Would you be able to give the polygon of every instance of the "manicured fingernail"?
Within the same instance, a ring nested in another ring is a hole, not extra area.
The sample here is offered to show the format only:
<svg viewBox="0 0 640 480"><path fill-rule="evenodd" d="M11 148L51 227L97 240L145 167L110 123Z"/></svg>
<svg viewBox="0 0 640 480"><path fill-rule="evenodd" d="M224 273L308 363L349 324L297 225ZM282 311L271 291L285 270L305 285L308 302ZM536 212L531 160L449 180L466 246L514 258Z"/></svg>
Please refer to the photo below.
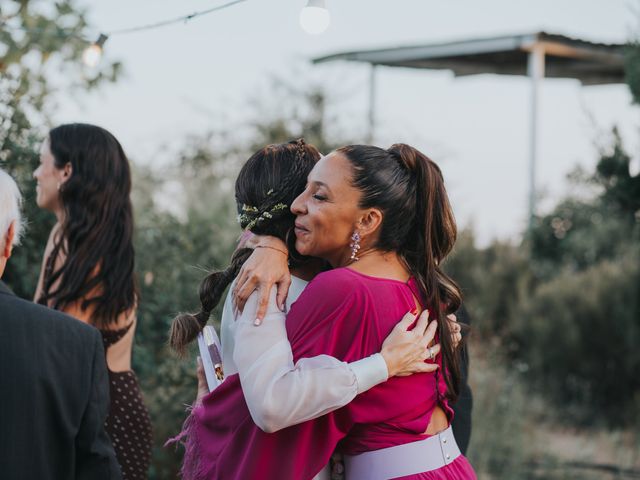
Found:
<svg viewBox="0 0 640 480"><path fill-rule="evenodd" d="M256 318L254 322L254 323L255 326L259 326L262 322L262 320L258 318Z"/></svg>

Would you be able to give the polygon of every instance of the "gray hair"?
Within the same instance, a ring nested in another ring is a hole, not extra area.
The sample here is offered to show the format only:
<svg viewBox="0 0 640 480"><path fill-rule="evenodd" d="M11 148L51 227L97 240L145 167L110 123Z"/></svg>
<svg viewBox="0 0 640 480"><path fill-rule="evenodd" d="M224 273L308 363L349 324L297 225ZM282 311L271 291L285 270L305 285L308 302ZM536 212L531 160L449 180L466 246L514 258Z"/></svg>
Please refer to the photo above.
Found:
<svg viewBox="0 0 640 480"><path fill-rule="evenodd" d="M0 168L0 247L4 247L5 238L11 224L14 223L15 233L13 241L14 246L19 244L21 234L23 225L20 210L22 202L22 197L19 189L15 181L10 175Z"/></svg>

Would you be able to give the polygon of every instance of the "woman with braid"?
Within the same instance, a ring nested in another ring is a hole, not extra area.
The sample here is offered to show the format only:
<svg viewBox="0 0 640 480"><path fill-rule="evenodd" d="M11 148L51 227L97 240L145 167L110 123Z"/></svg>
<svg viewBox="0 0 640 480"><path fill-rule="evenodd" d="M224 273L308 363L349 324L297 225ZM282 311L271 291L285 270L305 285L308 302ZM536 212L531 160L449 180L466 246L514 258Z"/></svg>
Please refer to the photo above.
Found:
<svg viewBox="0 0 640 480"><path fill-rule="evenodd" d="M233 444L228 434L248 421L263 436L269 436L268 432L287 432L289 426L315 418L342 407L358 395L393 376L435 371L437 365L423 362L429 353L433 356L439 352L439 344L426 350L434 335L435 321L427 329L428 315L422 315L413 330L406 331L410 324L415 322L416 314L406 314L376 350L345 363L331 356L319 354L297 359L294 365L286 330L284 315L275 304L275 296L269 301L269 313L260 327L255 322L256 305L247 304L242 314L232 307L229 294L226 301L222 321L223 362L226 379L217 389L208 394L202 377L199 397L181 435L186 448L182 474L186 479L239 478L328 478L327 470L320 471L329 459L327 457L315 472L300 476L300 462L305 459L296 457L293 444L281 451L270 453L281 462L277 472L261 472L259 459L253 460L259 444L245 443L240 451L227 451ZM290 210L291 203L304 189L306 178L320 156L315 148L300 141L268 146L252 156L243 167L235 183L240 225L251 233L280 239L283 245L289 241L291 255L288 260L293 275L287 303L288 309L304 289L308 280L325 268L324 262L296 254L292 234L294 217ZM230 266L222 272L214 272L203 280L200 291L202 310L195 315L180 315L173 322L170 344L180 353L206 324L210 314L252 250L241 247L234 255ZM246 461L237 464L238 470L219 469L221 457L246 456ZM285 250L271 246L266 239L253 246L287 258ZM235 410L247 413L241 422L235 417ZM211 414L222 417L213 422L208 419ZM235 418L231 423L223 420L227 414ZM321 435L316 437L317 442L325 441ZM224 452L217 451L222 444Z"/></svg>
<svg viewBox="0 0 640 480"><path fill-rule="evenodd" d="M84 124L66 124L52 129L42 145L39 165L33 175L37 182L37 205L55 214L57 221L52 230L45 249L41 273L35 297L37 302L71 315L98 328L102 336L110 384L110 407L105 426L113 444L124 479L146 479L151 456L151 423L135 374L130 368L136 321L138 293L134 275L133 216L130 198L131 180L129 164L121 146L113 135L100 127Z"/></svg>

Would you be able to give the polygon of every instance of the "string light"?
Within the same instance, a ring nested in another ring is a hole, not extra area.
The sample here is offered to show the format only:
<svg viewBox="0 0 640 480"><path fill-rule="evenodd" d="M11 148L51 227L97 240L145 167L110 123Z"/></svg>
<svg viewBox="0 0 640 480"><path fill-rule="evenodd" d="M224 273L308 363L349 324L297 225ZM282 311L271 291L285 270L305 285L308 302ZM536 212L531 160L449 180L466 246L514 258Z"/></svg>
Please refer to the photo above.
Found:
<svg viewBox="0 0 640 480"><path fill-rule="evenodd" d="M102 57L104 44L110 36L134 33L158 28L177 23L185 23L197 17L221 10L248 0L233 0L224 4L201 11L179 17L144 25L116 30L100 34L99 38L85 49L82 56L83 63L92 68L98 65ZM319 34L325 31L330 23L330 15L326 5L326 0L308 0L306 5L300 13L300 24L304 31L310 34ZM0 18L0 25L4 29L17 29L29 32L44 32L43 28L18 28L8 25L4 18ZM57 34L82 39L79 35L59 29Z"/></svg>
<svg viewBox="0 0 640 480"><path fill-rule="evenodd" d="M326 5L326 0L308 0L307 4L300 13L300 23L303 30L308 33L313 35L323 33L328 27L330 23L330 15Z"/></svg>
<svg viewBox="0 0 640 480"><path fill-rule="evenodd" d="M185 23L197 17L228 8L234 5L244 2L248 0L233 0L226 3L207 9L178 17L149 24L115 30L100 34L99 39L92 43L83 51L82 60L84 64L92 68L98 65L102 57L104 44L109 37L116 35L120 35L155 29L177 23ZM22 27L10 25L7 21L7 17L0 17L0 27L4 30L16 30L23 31L27 33L44 33L51 34L48 30L36 27ZM87 42L89 41L84 37L68 30L62 29L58 29L52 34L57 37L75 38Z"/></svg>
<svg viewBox="0 0 640 480"><path fill-rule="evenodd" d="M103 46L108 38L108 36L104 34L100 34L98 39L84 50L82 57L83 63L89 67L93 68L97 66L101 59L103 51Z"/></svg>
<svg viewBox="0 0 640 480"><path fill-rule="evenodd" d="M230 7L237 4L247 1L248 0L233 0L224 4L201 11L171 19L157 22L136 27L126 28L109 32L109 35L116 35L133 33L158 28L177 23L185 23L197 17L201 16Z"/></svg>

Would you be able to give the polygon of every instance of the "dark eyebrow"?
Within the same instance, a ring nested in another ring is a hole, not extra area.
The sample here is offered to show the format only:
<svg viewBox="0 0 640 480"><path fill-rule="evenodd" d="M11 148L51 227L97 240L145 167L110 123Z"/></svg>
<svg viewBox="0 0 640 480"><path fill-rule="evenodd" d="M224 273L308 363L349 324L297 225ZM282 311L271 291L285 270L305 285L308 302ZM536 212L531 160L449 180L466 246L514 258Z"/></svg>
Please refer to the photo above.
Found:
<svg viewBox="0 0 640 480"><path fill-rule="evenodd" d="M331 190L327 184L323 182L319 181L311 181L310 183L318 187L322 187L326 188L331 194Z"/></svg>

